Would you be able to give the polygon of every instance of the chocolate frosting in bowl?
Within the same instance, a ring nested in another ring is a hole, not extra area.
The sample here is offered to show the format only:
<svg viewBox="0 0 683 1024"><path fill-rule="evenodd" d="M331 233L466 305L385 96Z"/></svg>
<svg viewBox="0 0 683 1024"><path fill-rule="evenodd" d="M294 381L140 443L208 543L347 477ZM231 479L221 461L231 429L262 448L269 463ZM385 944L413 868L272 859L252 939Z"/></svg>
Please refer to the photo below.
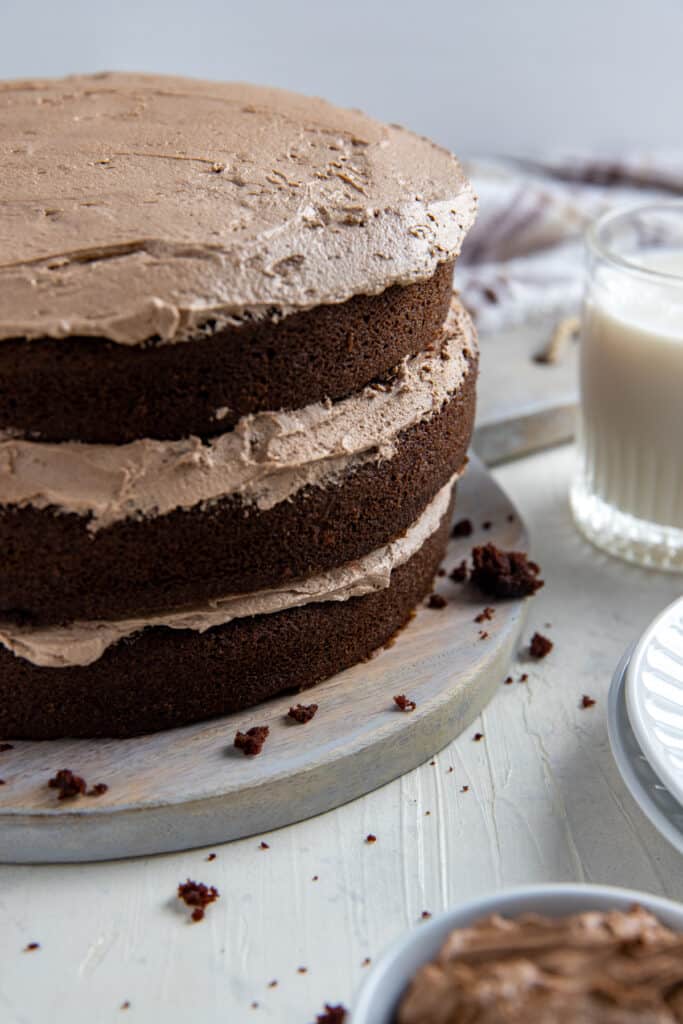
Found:
<svg viewBox="0 0 683 1024"><path fill-rule="evenodd" d="M0 339L83 336L100 337L122 344L185 342L207 330L250 317L274 317L430 278L440 263L454 259L475 214L476 200L457 160L445 150L407 131L316 99L264 87L148 75L108 73L59 79L0 82Z"/></svg>
<svg viewBox="0 0 683 1024"><path fill-rule="evenodd" d="M668 929L646 910L636 907L629 911L587 912L556 920L529 913L512 920L495 915L450 933L436 960L420 969L402 1000L396 1024L599 1024L672 1024L683 1021L683 936Z"/></svg>

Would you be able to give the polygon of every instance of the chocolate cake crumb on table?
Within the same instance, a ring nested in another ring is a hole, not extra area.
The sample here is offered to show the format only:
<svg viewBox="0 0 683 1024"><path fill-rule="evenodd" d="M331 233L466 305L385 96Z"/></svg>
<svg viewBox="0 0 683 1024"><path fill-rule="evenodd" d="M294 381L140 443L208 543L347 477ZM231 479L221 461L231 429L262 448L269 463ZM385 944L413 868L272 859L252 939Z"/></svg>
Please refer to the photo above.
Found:
<svg viewBox="0 0 683 1024"><path fill-rule="evenodd" d="M72 799L77 797L86 793L86 784L85 780L68 769L61 769L56 772L55 776L49 779L47 787L58 790L58 800Z"/></svg>
<svg viewBox="0 0 683 1024"><path fill-rule="evenodd" d="M225 715L284 693L296 693L366 658L389 641L427 597L434 608L447 600L431 592L451 529L457 479L465 472L475 412L478 353L475 328L452 287L454 267L477 204L457 158L422 137L313 98L264 87L125 73L0 83L0 202L15 211L0 241L0 735L7 738L124 737ZM249 730L234 741L247 755L259 754L265 738ZM12 141L25 132L31 136L31 175ZM293 704L293 721L304 722L313 704ZM460 520L453 533L466 537L472 522ZM510 569L519 589L522 567ZM49 207L60 215L34 218ZM136 118L119 116L133 104Z"/></svg>
<svg viewBox="0 0 683 1024"><path fill-rule="evenodd" d="M196 922L203 920L206 908L221 896L215 886L208 886L204 883L197 882L188 878L185 883L178 884L177 895L187 906L192 908L191 921Z"/></svg>
<svg viewBox="0 0 683 1024"><path fill-rule="evenodd" d="M469 579L482 593L499 598L517 598L532 595L545 584L539 577L541 569L535 562L531 561L525 553L512 551L505 552L492 543L474 548L472 552L473 567Z"/></svg>
<svg viewBox="0 0 683 1024"><path fill-rule="evenodd" d="M529 647L529 653L531 657L539 660L545 657L552 651L554 644L550 639L535 631L531 639Z"/></svg>
<svg viewBox="0 0 683 1024"><path fill-rule="evenodd" d="M299 724L305 724L312 720L318 710L318 704L304 705L300 703L289 708L288 717Z"/></svg>
<svg viewBox="0 0 683 1024"><path fill-rule="evenodd" d="M342 1004L333 1004L325 1003L323 1012L316 1017L316 1024L342 1024L346 1019L348 1011Z"/></svg>
<svg viewBox="0 0 683 1024"><path fill-rule="evenodd" d="M239 731L235 734L234 743L234 747L240 750L247 756L254 756L260 754L267 739L270 731L268 726L256 726L250 728L244 733Z"/></svg>
<svg viewBox="0 0 683 1024"><path fill-rule="evenodd" d="M467 537L471 535L473 531L473 526L470 519L460 519L454 525L452 531L452 537L455 538Z"/></svg>
<svg viewBox="0 0 683 1024"><path fill-rule="evenodd" d="M398 709L403 712L411 712L415 710L417 706L416 702L405 695L401 694L393 697L394 703Z"/></svg>
<svg viewBox="0 0 683 1024"><path fill-rule="evenodd" d="M456 583L462 583L466 581L468 577L467 560L462 560L457 566L453 568L449 575L450 580Z"/></svg>

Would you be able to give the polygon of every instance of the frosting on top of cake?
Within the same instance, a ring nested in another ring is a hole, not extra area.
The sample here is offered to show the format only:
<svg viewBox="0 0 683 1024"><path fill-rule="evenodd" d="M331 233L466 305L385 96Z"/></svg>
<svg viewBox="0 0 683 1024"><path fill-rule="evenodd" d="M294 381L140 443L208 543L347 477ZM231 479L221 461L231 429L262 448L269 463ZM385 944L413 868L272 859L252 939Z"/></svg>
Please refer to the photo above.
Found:
<svg viewBox="0 0 683 1024"><path fill-rule="evenodd" d="M105 73L49 80L8 81L0 85L0 339L81 336L101 337L122 344L173 343L248 316L273 317L429 278L439 263L455 258L475 214L476 200L455 156L403 128L381 124L359 112L340 109L324 101L270 88L138 74Z"/></svg>

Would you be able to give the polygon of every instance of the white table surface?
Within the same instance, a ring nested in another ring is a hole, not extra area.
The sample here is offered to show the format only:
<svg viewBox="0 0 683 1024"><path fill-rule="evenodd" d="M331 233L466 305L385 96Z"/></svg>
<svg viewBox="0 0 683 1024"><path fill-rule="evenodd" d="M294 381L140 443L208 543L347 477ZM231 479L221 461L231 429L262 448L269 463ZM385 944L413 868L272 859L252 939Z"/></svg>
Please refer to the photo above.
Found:
<svg viewBox="0 0 683 1024"><path fill-rule="evenodd" d="M418 927L420 915L505 886L542 881L575 880L616 884L683 899L682 860L655 831L628 796L609 752L605 721L606 697L612 672L627 643L682 589L682 579L638 570L598 554L574 532L565 500L573 450L563 447L500 467L495 474L525 516L532 538L531 555L542 564L547 585L532 601L526 639L537 627L555 641L555 650L541 663L521 660L512 667L515 678L527 671L528 683L503 686L479 722L430 763L369 796L318 818L274 833L215 848L216 860L207 863L208 850L111 863L60 867L0 866L0 1021L4 1024L95 1024L120 1021L215 1024L267 1021L302 1024L313 1021L324 1001L348 1003L368 967L361 965L407 928ZM218 886L222 896L201 924L191 925L174 896L177 884L188 877ZM598 700L590 711L578 708L584 692ZM36 952L22 952L32 940L41 944ZM369 832L378 836L374 846L363 842ZM471 739L477 729L485 734L481 743ZM262 837L271 848L259 850Z"/></svg>

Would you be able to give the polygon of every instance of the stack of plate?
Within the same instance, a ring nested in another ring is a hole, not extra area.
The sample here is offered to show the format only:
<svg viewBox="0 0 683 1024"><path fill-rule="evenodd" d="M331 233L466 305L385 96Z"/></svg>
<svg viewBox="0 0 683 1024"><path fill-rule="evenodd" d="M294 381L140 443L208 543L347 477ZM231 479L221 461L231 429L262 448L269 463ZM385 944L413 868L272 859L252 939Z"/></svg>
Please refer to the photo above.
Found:
<svg viewBox="0 0 683 1024"><path fill-rule="evenodd" d="M625 784L653 825L683 854L683 597L663 611L647 629L637 644L625 654L617 669L610 689L608 711L608 732L614 756Z"/></svg>

